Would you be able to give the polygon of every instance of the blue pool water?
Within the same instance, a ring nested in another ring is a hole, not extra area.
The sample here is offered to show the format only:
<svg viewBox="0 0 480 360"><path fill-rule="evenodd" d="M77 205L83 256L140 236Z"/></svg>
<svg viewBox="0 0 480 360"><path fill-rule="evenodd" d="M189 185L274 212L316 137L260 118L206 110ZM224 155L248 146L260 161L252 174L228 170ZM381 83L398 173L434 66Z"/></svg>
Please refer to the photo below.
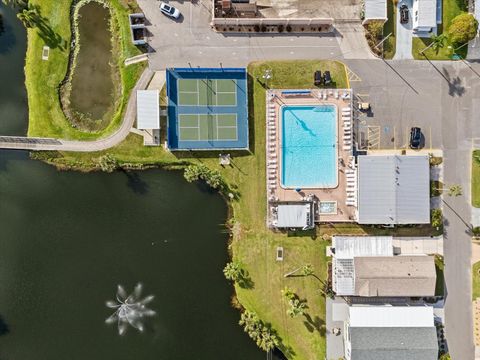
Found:
<svg viewBox="0 0 480 360"><path fill-rule="evenodd" d="M282 186L286 188L332 188L337 186L337 131L336 108L330 104L321 106L283 106L282 111Z"/></svg>

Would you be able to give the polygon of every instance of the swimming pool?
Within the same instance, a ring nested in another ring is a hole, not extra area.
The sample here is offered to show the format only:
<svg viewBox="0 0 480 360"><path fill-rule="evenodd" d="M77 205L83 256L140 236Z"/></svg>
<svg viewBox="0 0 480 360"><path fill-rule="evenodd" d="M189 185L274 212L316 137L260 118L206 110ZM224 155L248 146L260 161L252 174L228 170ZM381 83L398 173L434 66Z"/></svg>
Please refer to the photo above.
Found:
<svg viewBox="0 0 480 360"><path fill-rule="evenodd" d="M283 188L333 188L338 185L337 170L337 124L336 107L332 105L323 105L319 106L282 106L282 138L281 151L282 155L281 184Z"/></svg>

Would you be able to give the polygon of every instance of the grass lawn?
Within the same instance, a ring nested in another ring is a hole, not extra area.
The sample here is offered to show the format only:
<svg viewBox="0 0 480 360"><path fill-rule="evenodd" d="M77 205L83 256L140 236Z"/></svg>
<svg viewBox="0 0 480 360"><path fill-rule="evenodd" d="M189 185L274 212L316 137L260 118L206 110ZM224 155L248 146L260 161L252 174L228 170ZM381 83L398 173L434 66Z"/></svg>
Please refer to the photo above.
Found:
<svg viewBox="0 0 480 360"><path fill-rule="evenodd" d="M389 38L383 43L384 49L384 59L392 59L395 54L396 46L396 5L394 4L394 0L387 0L387 13L388 19L384 26L383 31L383 36L385 37L391 34Z"/></svg>
<svg viewBox="0 0 480 360"><path fill-rule="evenodd" d="M253 62L249 67L250 152L232 152L233 167L221 168L218 163L218 152L187 152L169 153L158 147L143 147L143 140L140 136L132 134L121 144L107 151L91 154L44 152L35 155L62 166L87 169L97 166L97 159L108 152L122 163L154 165L179 168L191 163L202 163L220 171L231 187L236 189L240 195L239 199L231 203L234 216L232 222L233 239L230 246L234 259L240 261L248 272L254 284L252 289L236 288L237 297L242 306L257 313L263 321L271 324L282 340L281 348L290 359L323 359L325 355L325 299L320 292L321 284L314 276L285 278L284 274L307 263L313 264L317 277L326 279L327 260L324 249L329 244L314 233L284 234L272 232L266 229L265 146L265 89L261 81L265 69L271 69L273 77L268 85L273 88L312 88L314 69L330 70L335 85L341 89L348 86L344 64L332 61ZM286 315L287 306L280 291L286 286L292 288L300 298L306 300L308 306L307 315L292 319ZM284 261L278 263L275 259L277 246L284 246Z"/></svg>
<svg viewBox="0 0 480 360"><path fill-rule="evenodd" d="M480 262L478 262L473 265L472 270L472 299L475 300L475 299L480 297Z"/></svg>
<svg viewBox="0 0 480 360"><path fill-rule="evenodd" d="M442 24L438 27L438 34L446 33L451 22L456 16L463 12L467 11L466 1L462 0L443 0ZM453 47L450 43L447 39L444 47L439 49L438 53L431 48L424 52L428 59L433 60L449 60L453 54ZM412 54L415 59L423 60L426 57L420 54L419 51L424 49L433 42L428 38L423 38L413 37ZM465 59L468 50L468 46L465 46L455 52ZM448 47L452 46L452 48Z"/></svg>
<svg viewBox="0 0 480 360"><path fill-rule="evenodd" d="M474 150L472 157L472 169L471 180L472 194L471 192L472 204L473 206L479 208L480 206L480 150Z"/></svg>
<svg viewBox="0 0 480 360"><path fill-rule="evenodd" d="M444 296L444 270L445 266L443 257L436 255L435 258L436 278L436 282L435 295L438 296Z"/></svg>
<svg viewBox="0 0 480 360"><path fill-rule="evenodd" d="M34 136L53 137L67 139L94 139L112 132L120 124L121 116L131 91L146 64L137 64L126 67L122 64L125 58L141 53L130 41L128 18L128 9L117 0L108 1L114 10L114 14L118 24L119 38L123 40L120 47L121 55L118 59L122 82L122 90L123 98L111 123L106 129L96 132L84 132L74 129L64 115L60 105L58 89L66 74L71 40L69 12L73 0L60 1L56 0L30 0L32 4L39 6L41 15L45 20L45 27L28 29L28 44L25 69L29 111L29 123L28 136ZM47 44L51 49L48 61L41 61L42 49Z"/></svg>

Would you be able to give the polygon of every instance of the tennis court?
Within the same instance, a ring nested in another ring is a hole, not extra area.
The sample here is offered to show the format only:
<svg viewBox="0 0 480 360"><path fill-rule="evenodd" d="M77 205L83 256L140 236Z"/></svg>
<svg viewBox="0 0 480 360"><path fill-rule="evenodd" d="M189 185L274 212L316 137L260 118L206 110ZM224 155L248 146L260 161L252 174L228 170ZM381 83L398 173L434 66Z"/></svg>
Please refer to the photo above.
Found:
<svg viewBox="0 0 480 360"><path fill-rule="evenodd" d="M172 68L167 70L168 122L168 147L172 150L181 150L248 149L249 138L248 131L248 105L247 76L246 69L240 68Z"/></svg>
<svg viewBox="0 0 480 360"><path fill-rule="evenodd" d="M234 79L178 79L178 105L185 106L236 106L237 92L236 94L237 84Z"/></svg>
<svg viewBox="0 0 480 360"><path fill-rule="evenodd" d="M236 114L179 114L179 141L210 141L214 140L229 141L237 141L237 118Z"/></svg>

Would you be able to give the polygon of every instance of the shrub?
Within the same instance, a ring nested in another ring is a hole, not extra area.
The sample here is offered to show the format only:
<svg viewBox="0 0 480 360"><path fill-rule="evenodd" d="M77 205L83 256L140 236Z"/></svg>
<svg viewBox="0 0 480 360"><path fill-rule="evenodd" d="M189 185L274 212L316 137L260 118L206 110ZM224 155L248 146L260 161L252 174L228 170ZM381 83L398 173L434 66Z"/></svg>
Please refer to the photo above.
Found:
<svg viewBox="0 0 480 360"><path fill-rule="evenodd" d="M431 152L429 155L429 160L430 166L437 166L439 165L443 162L443 158L441 157L434 156Z"/></svg>
<svg viewBox="0 0 480 360"><path fill-rule="evenodd" d="M431 212L431 224L432 226L437 228L442 226L443 222L442 210L440 209L433 209Z"/></svg>
<svg viewBox="0 0 480 360"><path fill-rule="evenodd" d="M102 171L107 172L112 172L118 168L119 166L118 162L116 158L109 154L105 154L107 155L104 155L98 159L98 163Z"/></svg>
<svg viewBox="0 0 480 360"><path fill-rule="evenodd" d="M241 268L239 263L237 262L229 262L231 263L227 263L223 271L225 278L229 280L236 281L241 277Z"/></svg>
<svg viewBox="0 0 480 360"><path fill-rule="evenodd" d="M472 14L466 13L462 13L454 18L451 23L450 27L448 29L448 36L450 40L453 44L461 44L466 43L471 40L475 38L476 34L477 34L478 22Z"/></svg>
<svg viewBox="0 0 480 360"><path fill-rule="evenodd" d="M366 27L367 27L367 31L371 34L372 37L376 39L380 39L383 33L383 22L379 21L373 21L369 23L368 23Z"/></svg>
<svg viewBox="0 0 480 360"><path fill-rule="evenodd" d="M473 227L472 230L473 235L476 236L480 236L480 226L476 226L478 227Z"/></svg>
<svg viewBox="0 0 480 360"><path fill-rule="evenodd" d="M226 185L220 173L216 170L210 170L207 166L203 165L191 165L186 167L184 173L184 178L189 182L197 181L198 180L202 180L206 182L210 186L215 189L225 189Z"/></svg>

